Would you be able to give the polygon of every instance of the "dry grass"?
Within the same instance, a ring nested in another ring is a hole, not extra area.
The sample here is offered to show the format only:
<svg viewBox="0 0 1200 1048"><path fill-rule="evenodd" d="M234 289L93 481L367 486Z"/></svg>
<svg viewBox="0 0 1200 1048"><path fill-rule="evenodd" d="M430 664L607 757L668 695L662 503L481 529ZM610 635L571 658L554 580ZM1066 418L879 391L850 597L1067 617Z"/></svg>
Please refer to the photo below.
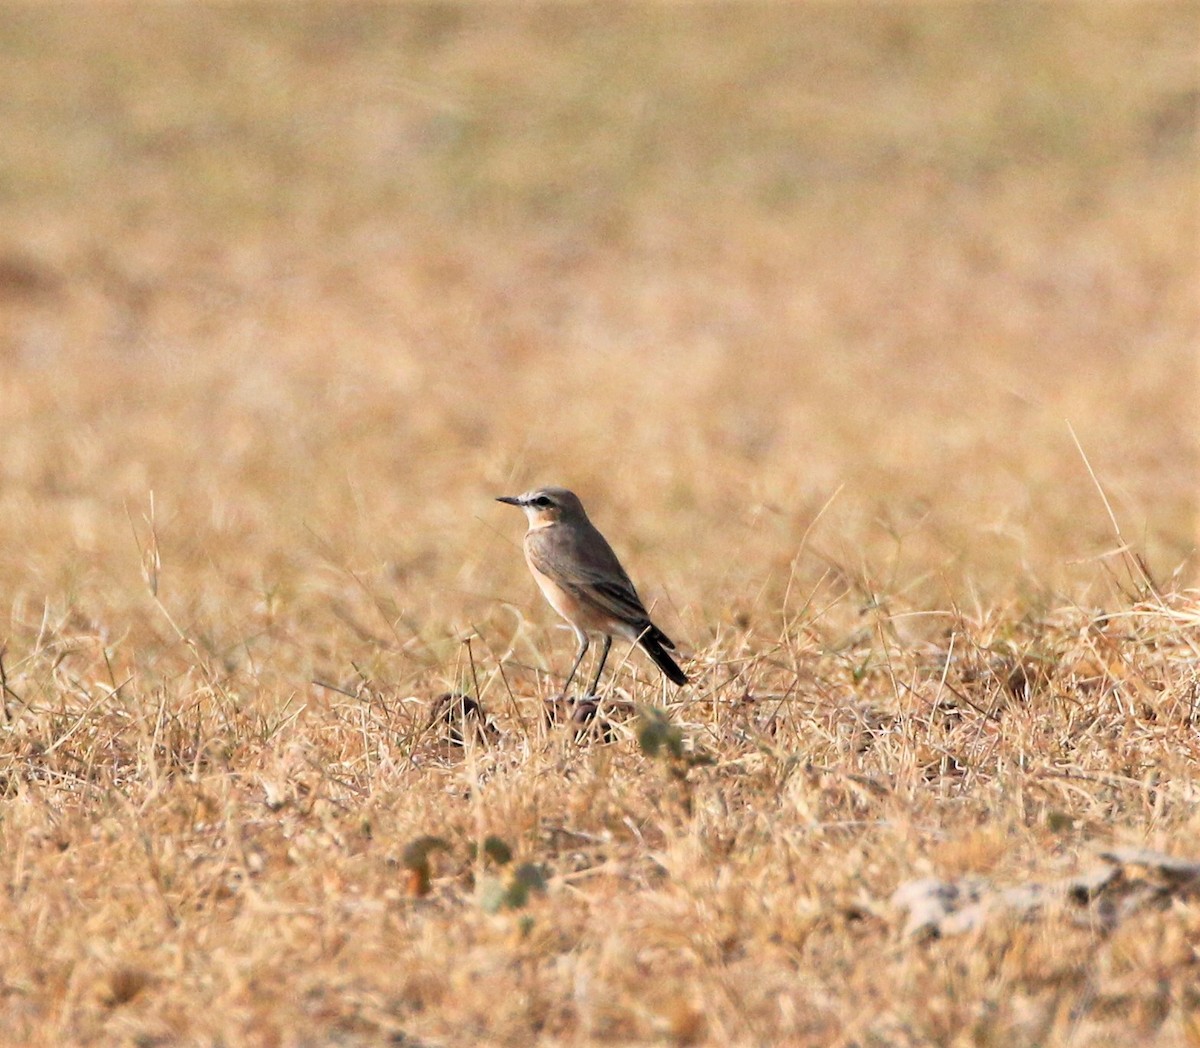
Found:
<svg viewBox="0 0 1200 1048"><path fill-rule="evenodd" d="M0 1023L9 1044L431 1045L648 1042L827 1045L1200 1044L1200 902L1183 896L1106 929L1044 914L929 943L905 940L890 894L914 876L980 874L1006 885L1078 871L1109 842L1200 857L1196 439L1197 5L1016 6L948 7L271 6L7 7L0 15L0 640L6 677L0 734ZM520 520L489 498L542 481L576 487L687 655L695 686L673 693L637 654L620 665L612 697L667 710L669 723L608 713L616 741L581 740L543 716L571 648L535 595L519 555ZM477 698L492 730L459 732L430 713L448 690ZM1119 542L1068 421L1153 589Z"/></svg>

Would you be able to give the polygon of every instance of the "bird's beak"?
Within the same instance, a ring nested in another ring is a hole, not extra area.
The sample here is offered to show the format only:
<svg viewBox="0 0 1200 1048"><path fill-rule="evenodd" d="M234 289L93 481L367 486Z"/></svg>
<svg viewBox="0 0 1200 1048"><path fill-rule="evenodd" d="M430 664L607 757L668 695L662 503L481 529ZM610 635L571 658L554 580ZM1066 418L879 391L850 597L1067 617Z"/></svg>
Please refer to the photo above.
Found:
<svg viewBox="0 0 1200 1048"><path fill-rule="evenodd" d="M502 496L495 499L497 501L516 506L523 506L522 500L518 497Z"/></svg>

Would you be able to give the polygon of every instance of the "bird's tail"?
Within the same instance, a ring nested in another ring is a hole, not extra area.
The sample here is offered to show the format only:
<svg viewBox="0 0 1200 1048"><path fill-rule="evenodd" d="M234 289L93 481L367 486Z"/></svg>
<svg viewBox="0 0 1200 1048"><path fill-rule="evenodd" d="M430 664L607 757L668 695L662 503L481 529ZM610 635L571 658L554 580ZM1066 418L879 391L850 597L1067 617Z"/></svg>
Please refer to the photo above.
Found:
<svg viewBox="0 0 1200 1048"><path fill-rule="evenodd" d="M661 630L651 624L640 638L640 644L665 676L678 686L686 685L689 679L667 651L667 647L674 648L674 644L670 640Z"/></svg>

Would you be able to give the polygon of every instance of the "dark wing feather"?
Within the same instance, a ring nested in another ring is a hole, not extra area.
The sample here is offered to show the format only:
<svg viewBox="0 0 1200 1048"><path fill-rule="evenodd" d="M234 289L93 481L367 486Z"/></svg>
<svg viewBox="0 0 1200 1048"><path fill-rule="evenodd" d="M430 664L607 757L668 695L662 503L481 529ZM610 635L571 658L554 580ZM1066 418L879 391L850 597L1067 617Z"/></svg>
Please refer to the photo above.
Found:
<svg viewBox="0 0 1200 1048"><path fill-rule="evenodd" d="M579 599L636 626L650 626L648 614L631 581L606 541L594 528L584 542L571 540L572 536L585 533L564 531L551 527L528 532L526 539L526 547L530 560L539 570L553 578Z"/></svg>

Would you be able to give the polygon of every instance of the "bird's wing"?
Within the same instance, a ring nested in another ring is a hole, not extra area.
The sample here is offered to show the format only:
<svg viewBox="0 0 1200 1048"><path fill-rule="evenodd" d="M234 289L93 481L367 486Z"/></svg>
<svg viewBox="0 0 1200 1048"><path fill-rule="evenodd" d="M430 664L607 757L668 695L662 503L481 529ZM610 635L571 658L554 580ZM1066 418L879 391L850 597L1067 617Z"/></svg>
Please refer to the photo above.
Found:
<svg viewBox="0 0 1200 1048"><path fill-rule="evenodd" d="M526 538L526 549L531 562L539 571L553 579L579 599L634 626L649 625L648 614L631 581L607 543L599 533L594 530L585 542L573 541L571 536L579 533L552 527L530 531Z"/></svg>

